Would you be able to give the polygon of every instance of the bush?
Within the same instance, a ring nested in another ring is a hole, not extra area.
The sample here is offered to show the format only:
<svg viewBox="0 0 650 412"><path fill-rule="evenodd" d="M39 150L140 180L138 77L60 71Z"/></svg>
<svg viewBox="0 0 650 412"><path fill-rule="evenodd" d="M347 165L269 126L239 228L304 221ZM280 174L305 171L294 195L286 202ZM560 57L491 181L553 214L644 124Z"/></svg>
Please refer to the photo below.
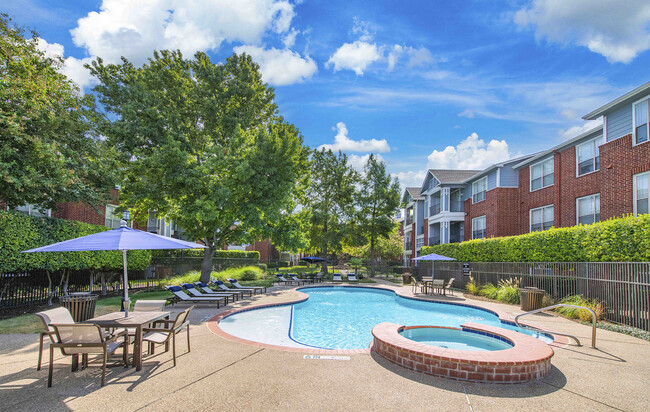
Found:
<svg viewBox="0 0 650 412"><path fill-rule="evenodd" d="M239 276L238 280L245 281L251 281L255 280L259 277L258 276L257 272L249 268L242 270Z"/></svg>
<svg viewBox="0 0 650 412"><path fill-rule="evenodd" d="M594 311L598 320L604 319L605 313L605 309L603 303L593 299L587 299L581 295L571 295L562 299L559 303L588 307ZM567 307L560 307L555 309L556 312L570 319L579 319L583 321L592 321L592 316L589 311L582 309Z"/></svg>
<svg viewBox="0 0 650 412"><path fill-rule="evenodd" d="M467 262L569 262L592 261L650 261L650 213L635 217L631 215L621 218L613 219L589 225L582 225L566 228L558 228L516 236L472 240L460 243L453 243L422 247L422 254L436 253Z"/></svg>
<svg viewBox="0 0 650 412"><path fill-rule="evenodd" d="M500 280L498 285L496 299L502 302L512 304L520 304L519 287L519 279L510 279L508 280Z"/></svg>
<svg viewBox="0 0 650 412"><path fill-rule="evenodd" d="M242 259L251 260L258 263L260 258L260 253L257 251L224 250L223 250L216 250L214 254L214 259ZM178 258L182 256L187 258L194 257L203 258L204 254L204 249L186 249L182 250L174 249L170 250L158 250L154 252L154 256L159 257L169 257Z"/></svg>
<svg viewBox="0 0 650 412"><path fill-rule="evenodd" d="M0 211L0 273L7 273L38 269L53 271L68 269L76 270L91 269L103 271L121 271L123 267L122 253L118 251L71 252L49 253L19 253L22 251L108 230L105 226L95 225L82 222L46 217L35 217L12 211ZM147 250L128 251L128 270L141 270L149 266L151 259L151 251Z"/></svg>
<svg viewBox="0 0 650 412"><path fill-rule="evenodd" d="M485 297L492 299L496 299L498 291L498 288L494 285L490 283L488 283L481 286L479 291L479 295Z"/></svg>
<svg viewBox="0 0 650 412"><path fill-rule="evenodd" d="M469 280L465 287L467 291L471 294L476 296L479 295L480 291L480 287L479 286L474 278L470 276Z"/></svg>
<svg viewBox="0 0 650 412"><path fill-rule="evenodd" d="M267 265L263 263L260 263L256 266L258 267L265 272L267 271Z"/></svg>

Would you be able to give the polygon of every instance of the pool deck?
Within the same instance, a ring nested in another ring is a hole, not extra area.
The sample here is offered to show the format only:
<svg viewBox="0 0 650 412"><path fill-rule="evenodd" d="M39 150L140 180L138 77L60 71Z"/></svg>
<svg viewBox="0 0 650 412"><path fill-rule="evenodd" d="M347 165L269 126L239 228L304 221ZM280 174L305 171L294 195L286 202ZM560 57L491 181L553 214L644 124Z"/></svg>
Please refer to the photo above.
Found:
<svg viewBox="0 0 650 412"><path fill-rule="evenodd" d="M568 345L555 347L551 373L537 382L510 385L482 384L454 381L404 369L372 353L349 354L349 360L305 359L302 352L278 350L227 340L208 329L208 320L233 308L298 300L301 293L285 286L270 288L268 295L258 295L221 309L206 305L193 310L190 317L191 325L192 353L186 353L185 334L177 339L178 365L173 369L171 354L158 349L155 355L145 357L142 371L118 366L107 368L107 386L100 387L100 367L93 360L87 370L70 373L70 358L56 357L52 389L46 387L47 368L36 371L38 335L0 335L0 410L185 410L248 410L281 411L324 410L393 411L397 410L478 411L542 410L547 411L645 411L650 409L650 393L646 384L650 379L650 342L599 329L596 350L589 347L591 328L547 313L532 315L530 321L557 331L576 334L585 346ZM456 296L437 296L433 299L472 304L513 316L522 312L515 306L466 299L456 292ZM380 281L376 285L398 290L401 294L410 295L411 288ZM181 310L185 305L176 305L173 310Z"/></svg>

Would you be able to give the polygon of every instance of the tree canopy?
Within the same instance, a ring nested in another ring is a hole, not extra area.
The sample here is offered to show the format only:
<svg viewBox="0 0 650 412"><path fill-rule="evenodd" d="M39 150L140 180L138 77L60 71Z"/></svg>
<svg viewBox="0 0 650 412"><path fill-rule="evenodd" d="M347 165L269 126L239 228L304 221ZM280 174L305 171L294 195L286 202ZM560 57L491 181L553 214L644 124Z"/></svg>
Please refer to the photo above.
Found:
<svg viewBox="0 0 650 412"><path fill-rule="evenodd" d="M27 203L44 208L55 208L58 202L83 200L92 204L107 199L110 191L114 186L113 166L110 150L94 133L90 120L94 115L92 100L89 96L81 96L79 88L58 71L63 63L61 58L49 57L38 48L38 37L33 33L31 38L26 38L22 30L14 27L7 15L1 14L0 19L0 73L2 80L0 91L0 199L10 207L22 206Z"/></svg>
<svg viewBox="0 0 650 412"><path fill-rule="evenodd" d="M228 244L250 241L255 234L286 236L298 193L308 174L307 150L302 144L302 137L294 126L285 122L277 113L273 89L262 82L258 65L247 55L233 55L223 64L213 64L205 53L196 53L193 59L184 59L180 51L160 51L139 69L124 58L121 64L106 66L100 58L89 67L100 83L94 90L106 112L98 127L120 154L125 170L124 182L120 194L124 205L134 210L142 220L149 210L169 218L180 225L189 237L202 240L206 245L201 280L209 280L214 250Z"/></svg>

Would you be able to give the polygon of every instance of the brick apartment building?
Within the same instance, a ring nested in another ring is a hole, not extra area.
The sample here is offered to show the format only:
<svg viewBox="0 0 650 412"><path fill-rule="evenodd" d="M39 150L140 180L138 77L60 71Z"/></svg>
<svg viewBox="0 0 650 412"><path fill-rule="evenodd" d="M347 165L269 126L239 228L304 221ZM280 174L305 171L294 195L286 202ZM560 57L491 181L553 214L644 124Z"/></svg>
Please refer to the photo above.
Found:
<svg viewBox="0 0 650 412"><path fill-rule="evenodd" d="M648 194L650 190L650 81L584 116L583 120L603 119L603 124L547 150L494 165L472 175L458 184L464 212L462 240L523 234L552 227L565 227L591 223L628 214L648 213ZM437 238L423 236L423 244L435 244ZM456 238L441 236L440 243L454 242ZM428 175L418 195L426 193ZM422 220L431 222L431 217L423 214ZM417 234L407 238L414 244ZM422 199L424 212L426 199ZM405 253L409 245L405 240ZM417 228L413 222L413 232Z"/></svg>

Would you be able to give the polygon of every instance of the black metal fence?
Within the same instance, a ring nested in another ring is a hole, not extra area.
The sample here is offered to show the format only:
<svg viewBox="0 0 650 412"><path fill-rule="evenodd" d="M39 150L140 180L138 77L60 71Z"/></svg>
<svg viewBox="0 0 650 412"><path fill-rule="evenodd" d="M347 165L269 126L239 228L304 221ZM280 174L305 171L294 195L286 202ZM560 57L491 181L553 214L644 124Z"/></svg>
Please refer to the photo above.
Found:
<svg viewBox="0 0 650 412"><path fill-rule="evenodd" d="M437 262L424 262L408 270L417 277L430 276L447 279L455 277L454 284L463 289L471 274L478 284L492 283L496 285L501 279L519 278L521 287L532 286L545 290L552 298L559 299L571 295L579 294L589 299L595 299L604 303L608 320L645 330L650 332L650 262L542 262L520 263L505 262L497 263L469 263L464 272L462 262L435 261Z"/></svg>

